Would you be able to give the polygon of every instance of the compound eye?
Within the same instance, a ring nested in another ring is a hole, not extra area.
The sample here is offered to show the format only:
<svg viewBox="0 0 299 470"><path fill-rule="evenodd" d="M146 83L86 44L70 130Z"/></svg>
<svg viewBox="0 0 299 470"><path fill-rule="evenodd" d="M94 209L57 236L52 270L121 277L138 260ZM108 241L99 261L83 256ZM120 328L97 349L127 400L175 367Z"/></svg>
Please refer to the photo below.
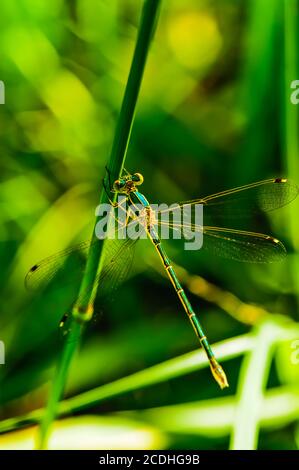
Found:
<svg viewBox="0 0 299 470"><path fill-rule="evenodd" d="M116 180L113 185L113 189L117 192L121 191L123 188L125 184L126 183L122 180Z"/></svg>
<svg viewBox="0 0 299 470"><path fill-rule="evenodd" d="M134 173L133 178L135 184L137 185L141 185L143 183L144 179L142 174L138 173Z"/></svg>

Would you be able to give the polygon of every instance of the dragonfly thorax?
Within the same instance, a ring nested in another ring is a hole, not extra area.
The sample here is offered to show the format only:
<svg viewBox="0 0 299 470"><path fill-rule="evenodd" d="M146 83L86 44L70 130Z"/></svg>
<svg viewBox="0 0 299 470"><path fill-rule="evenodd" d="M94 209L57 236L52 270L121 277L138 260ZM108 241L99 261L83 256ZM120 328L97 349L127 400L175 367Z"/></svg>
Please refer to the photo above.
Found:
<svg viewBox="0 0 299 470"><path fill-rule="evenodd" d="M133 220L137 220L139 221L137 222L145 227L149 228L157 224L157 218L154 210L149 206L145 207L138 211L134 211L131 217L132 217Z"/></svg>

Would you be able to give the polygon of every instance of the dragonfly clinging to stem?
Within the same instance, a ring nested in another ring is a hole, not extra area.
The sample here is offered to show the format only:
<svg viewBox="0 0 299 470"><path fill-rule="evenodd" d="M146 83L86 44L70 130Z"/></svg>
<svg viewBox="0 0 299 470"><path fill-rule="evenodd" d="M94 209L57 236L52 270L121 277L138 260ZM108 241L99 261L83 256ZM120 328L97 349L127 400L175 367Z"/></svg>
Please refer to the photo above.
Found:
<svg viewBox="0 0 299 470"><path fill-rule="evenodd" d="M142 225L147 236L157 252L165 270L201 344L207 356L213 376L222 389L227 387L228 383L225 372L217 360L196 314L182 286L167 254L157 229L157 225L162 225L167 223L171 230L176 231L183 229L185 233L197 231L203 235L203 249L209 249L220 255L239 261L254 262L266 262L279 260L285 256L286 252L283 244L277 239L269 235L222 227L227 217L232 219L249 216L260 211L269 211L282 207L293 200L298 194L298 188L295 184L284 178L269 179L218 193L199 199L178 203L178 207L183 211L194 207L199 204L203 204L204 221L217 221L219 226L189 224L184 226L176 220L165 222L164 214L170 209L163 209L155 213L147 199L139 190L139 186L143 183L143 176L139 173L131 174L127 172L114 182L112 190L122 196L134 207L138 206L141 210L128 214L126 218L126 226L136 223ZM129 261L136 239L127 239L123 240L108 240L107 249L104 253L104 259L103 268L96 279L102 291L106 283L110 288L123 280L130 265ZM26 285L30 288L38 288L57 274L63 267L65 260L70 257L78 258L78 252L90 250L90 242L85 242L76 247L71 248L45 259L31 268L26 277Z"/></svg>

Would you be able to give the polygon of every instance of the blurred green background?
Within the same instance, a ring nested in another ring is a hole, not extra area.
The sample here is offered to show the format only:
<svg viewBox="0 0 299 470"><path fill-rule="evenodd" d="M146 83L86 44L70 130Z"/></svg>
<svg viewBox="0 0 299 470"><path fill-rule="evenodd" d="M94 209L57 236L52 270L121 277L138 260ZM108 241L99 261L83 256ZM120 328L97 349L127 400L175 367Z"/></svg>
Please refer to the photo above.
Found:
<svg viewBox="0 0 299 470"><path fill-rule="evenodd" d="M296 449L299 445L299 395L298 256L296 252L299 243L298 200L289 206L259 220L249 219L251 230L272 234L284 241L289 253L284 262L266 265L243 264L180 249L175 242L166 243L169 253L179 266L179 272L211 343L220 342L218 352L229 378L230 389L219 391L202 356L197 354L197 342L172 289L160 270L159 261L150 244L142 243L129 278L112 298L97 299L95 319L86 331L69 378L66 398L94 389L94 401L87 397L84 408L77 403L67 411L67 418L56 422L50 448L206 449L247 448L270 449ZM99 196L134 47L142 3L131 0L2 0L0 20L0 79L5 82L6 104L0 106L1 224L1 278L0 339L5 343L6 365L1 365L0 404L0 448L32 448L36 428L17 429L26 423L14 419L44 406L64 337L57 324L75 299L76 288L69 282L63 287L55 282L39 293L25 292L24 277L29 268L42 258L90 237L94 221L94 211ZM143 191L151 201L168 203L202 196L273 176L287 176L299 184L298 145L298 108L290 103L290 82L299 78L297 63L298 25L298 0L170 0L162 2L160 19L147 64L126 163L127 170L144 173Z"/></svg>

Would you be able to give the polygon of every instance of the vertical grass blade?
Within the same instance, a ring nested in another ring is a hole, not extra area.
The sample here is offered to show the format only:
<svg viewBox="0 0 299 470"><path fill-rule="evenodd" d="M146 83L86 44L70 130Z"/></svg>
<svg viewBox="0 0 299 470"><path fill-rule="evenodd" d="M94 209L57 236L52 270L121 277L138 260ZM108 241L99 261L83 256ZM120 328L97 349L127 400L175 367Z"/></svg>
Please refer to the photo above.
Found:
<svg viewBox="0 0 299 470"><path fill-rule="evenodd" d="M52 423L55 418L59 401L65 386L71 361L79 343L83 328L83 324L92 317L94 299L98 288L96 278L102 266L101 260L103 251L104 242L96 239L94 231L92 238L97 241L96 246L89 252L85 271L79 292L77 301L73 309L70 328L71 333L66 339L54 379L46 409L39 431L37 441L37 447L41 449L47 447L47 439ZM160 0L145 0L131 67L117 124L108 167L112 179L117 179L123 168L134 118L135 110L151 39L157 22ZM99 203L109 203L109 198L103 188L102 190Z"/></svg>
<svg viewBox="0 0 299 470"><path fill-rule="evenodd" d="M297 0L284 0L284 58L283 77L282 84L283 88L282 99L282 107L284 119L282 121L282 141L284 160L284 164L287 173L294 181L299 182L299 138L298 134L299 124L299 105L292 104L290 99L292 91L291 87L291 83L299 78L298 55L297 47L299 38L298 31L298 13L299 5ZM299 248L299 222L298 218L299 202L295 200L287 209L289 231L292 245L297 252ZM294 256L291 263L293 281L297 294L297 300L299 297L299 280L298 276L299 266L299 260L298 256Z"/></svg>
<svg viewBox="0 0 299 470"><path fill-rule="evenodd" d="M279 324L273 320L267 320L256 328L255 344L250 352L246 354L242 364L238 385L237 397L237 402L230 444L230 450L255 450L257 446L261 412L261 408L264 401L264 392L268 379L272 358L274 345L282 335L283 331Z"/></svg>
<svg viewBox="0 0 299 470"><path fill-rule="evenodd" d="M275 151L275 140L272 135L276 132L275 124L278 132L279 123L273 122L271 126L268 125L275 111L273 96L273 91L275 84L273 77L276 65L281 30L279 20L281 13L281 0L253 0L245 3L248 10L248 20L245 38L245 56L240 85L240 95L239 102L247 122L247 127L238 152L238 158L232 168L232 174L239 185L254 179L266 172ZM273 83L272 88L268 85Z"/></svg>

